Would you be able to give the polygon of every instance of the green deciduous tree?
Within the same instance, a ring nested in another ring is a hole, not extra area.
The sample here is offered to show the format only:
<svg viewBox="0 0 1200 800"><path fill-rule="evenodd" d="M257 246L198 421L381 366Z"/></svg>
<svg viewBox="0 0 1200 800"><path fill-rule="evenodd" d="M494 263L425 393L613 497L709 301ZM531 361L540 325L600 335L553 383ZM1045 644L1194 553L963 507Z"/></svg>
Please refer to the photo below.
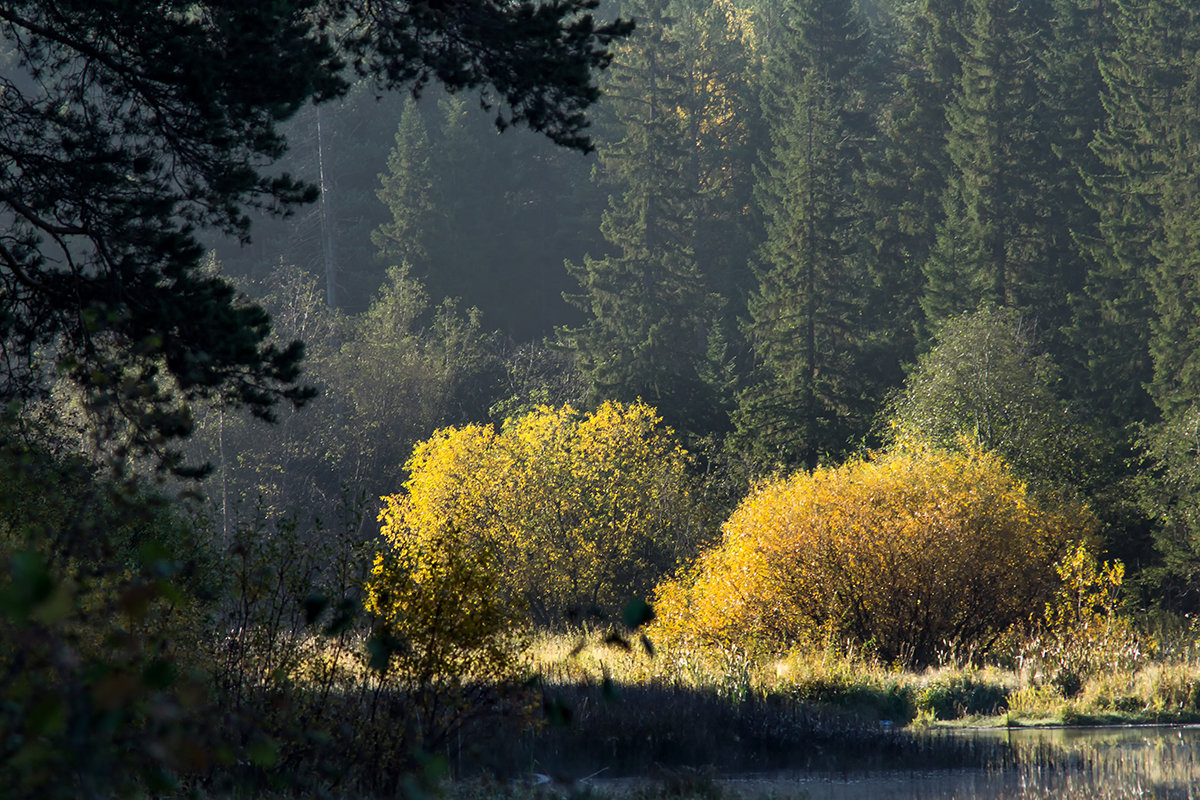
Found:
<svg viewBox="0 0 1200 800"><path fill-rule="evenodd" d="M1154 534L1155 546L1162 562L1147 570L1149 583L1160 601L1176 610L1193 611L1200 606L1200 506L1196 503L1200 495L1200 409L1196 405L1181 409L1150 430L1143 440L1144 451L1149 460L1150 471L1143 483L1141 495L1147 512L1157 524Z"/></svg>
<svg viewBox="0 0 1200 800"><path fill-rule="evenodd" d="M257 303L272 316L272 329L268 342L304 341L306 348L306 378L319 394L304 409L284 408L277 415L276 426L264 426L247 413L220 407L204 407L196 410L196 429L182 451L191 462L212 464L214 472L205 488L219 511L222 540L226 541L240 513L256 507L269 514L284 514L303 508L328 507L340 499L340 487L326 476L344 445L335 414L336 401L329 391L329 366L334 363L345 332L346 317L328 307L317 279L293 266L281 264L255 286L240 280L236 283L246 291L239 303ZM218 272L222 265L213 257L209 269Z"/></svg>
<svg viewBox="0 0 1200 800"><path fill-rule="evenodd" d="M890 429L883 435L901 441L914 434L947 449L979 447L999 455L1034 494L1053 503L1059 499L1087 503L1098 520L1099 544L1111 555L1133 564L1153 557L1147 517L1139 505L1139 493L1126 455L1128 446L1114 438L1106 422L1091 415L1073 395L1060 367L1048 351L1035 318L1014 309L986 307L947 321L928 353L922 355L907 379L903 390L886 407Z"/></svg>
<svg viewBox="0 0 1200 800"><path fill-rule="evenodd" d="M283 412L275 429L255 424L249 416L212 408L198 413L198 430L186 450L190 458L214 464L215 472L207 492L232 517L255 506L268 513L306 512L321 517L342 503L345 490L375 498L400 483L412 447L439 427L484 418L496 399L494 387L503 372L495 336L483 330L478 315L448 300L433 306L421 284L404 268L392 268L369 309L356 316L329 310L314 278L292 266L280 266L260 285L247 286L276 321L275 336L300 338L309 343L308 378L321 392L305 410Z"/></svg>
<svg viewBox="0 0 1200 800"><path fill-rule="evenodd" d="M373 495L383 494L401 481L403 467L414 445L440 427L485 418L493 400L492 389L501 373L495 337L483 329L478 312L460 309L452 300L431 305L420 282L400 268L392 268L369 310L357 319L353 337L344 343L330 372L330 386L339 387L347 453L341 468L348 484L365 488Z"/></svg>
<svg viewBox="0 0 1200 800"><path fill-rule="evenodd" d="M906 382L904 391L890 403L888 422L894 436L902 438L915 434L943 448L976 447L995 452L1011 466L1016 476L1043 492L1075 494L1083 489L1094 461L1089 434L1061 394L1060 371L1049 355L1041 351L1033 319L1011 309L985 307L946 322L931 350L922 356Z"/></svg>

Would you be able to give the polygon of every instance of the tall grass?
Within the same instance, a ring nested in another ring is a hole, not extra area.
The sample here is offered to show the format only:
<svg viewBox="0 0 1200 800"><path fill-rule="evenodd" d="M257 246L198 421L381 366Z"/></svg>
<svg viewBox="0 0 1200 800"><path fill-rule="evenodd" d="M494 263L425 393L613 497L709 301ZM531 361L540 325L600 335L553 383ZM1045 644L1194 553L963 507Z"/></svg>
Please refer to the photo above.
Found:
<svg viewBox="0 0 1200 800"><path fill-rule="evenodd" d="M280 754L291 764L299 756L319 756L348 770L326 778L328 786L364 792L398 791L414 765L450 779L451 796L533 797L611 795L646 797L741 797L747 784L715 780L712 776L787 770L807 775L848 775L893 770L964 770L978 777L981 786L999 775L1041 792L1012 797L1097 796L1094 782L1115 771L1124 757L1141 776L1154 768L1168 783L1179 778L1166 755L1158 768L1149 752L1130 760L1114 751L1081 751L1035 743L1016 750L1004 739L985 740L957 735L954 726L1020 726L1090 722L1159 722L1198 719L1200 660L1182 632L1133 666L1116 660L1082 677L1074 694L1017 661L983 666L952 662L919 672L898 670L864 653L834 647L757 659L739 652L685 653L657 650L626 634L600 628L569 633L540 633L528 636L526 699L536 704L524 714L481 712L433 751L404 767L379 761L392 782L388 788L370 775L384 739L403 746L403 731L378 739L391 720L403 726L406 713L404 695L384 686L376 696L354 688L370 685L369 654L363 637L345 644L318 636L307 642L288 679L293 698L322 697L321 719L341 719L376 738L337 733L330 744L312 743ZM764 783L746 797L796 796L796 785ZM360 754L325 752L358 741ZM1172 757L1191 758L1190 751L1166 743ZM286 735L278 726L272 733L284 745ZM1123 797L1115 784L1106 796ZM330 670L340 675L329 689Z"/></svg>
<svg viewBox="0 0 1200 800"><path fill-rule="evenodd" d="M797 650L778 658L756 659L740 652L654 652L607 642L603 632L537 635L530 650L531 667L549 688L608 686L611 692L631 687L688 690L734 705L749 703L790 703L804 708L804 715L869 723L924 726L939 723L994 725L1022 725L1094 722L1190 722L1200 720L1200 652L1195 645L1195 631L1179 629L1139 636L1136 657L1130 657L1126 643L1118 653L1092 653L1090 669L1065 676L1061 663L1079 664L1081 659L1041 647L1036 670L1027 651L1039 643L1025 643L987 665L947 659L948 663L917 672L900 670L853 649Z"/></svg>

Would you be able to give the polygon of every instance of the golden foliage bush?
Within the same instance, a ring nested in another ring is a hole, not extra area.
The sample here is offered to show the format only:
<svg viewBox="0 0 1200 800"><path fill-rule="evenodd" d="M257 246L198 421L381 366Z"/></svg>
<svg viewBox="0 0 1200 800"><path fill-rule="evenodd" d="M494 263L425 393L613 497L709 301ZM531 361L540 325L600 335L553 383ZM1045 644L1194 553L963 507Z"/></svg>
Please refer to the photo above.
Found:
<svg viewBox="0 0 1200 800"><path fill-rule="evenodd" d="M1143 652L1141 639L1130 618L1123 613L1120 593L1124 580L1124 565L1120 560L1100 563L1083 542L1068 551L1055 567L1060 580L1056 595L1047 603L1034 635L1022 642L1016 659L1021 670L1035 683L1053 683L1069 698L1079 694L1088 678L1107 672L1114 673L1130 672L1145 663L1148 654Z"/></svg>
<svg viewBox="0 0 1200 800"><path fill-rule="evenodd" d="M413 529L406 524L405 505L398 497L389 497L382 515L383 532L391 547L377 555L367 586L367 611L374 616L376 631L371 643L371 666L403 691L414 729L405 735L410 744L427 751L440 747L446 737L488 706L498 707L521 675L520 644L515 634L523 617L520 608L498 591L499 572L495 555L488 542L450 524L430 529Z"/></svg>
<svg viewBox="0 0 1200 800"><path fill-rule="evenodd" d="M872 650L885 661L929 665L945 647L986 649L1013 625L1028 622L1052 595L1057 584L1055 565L1071 543L1083 539L1092 528L1091 516L1081 508L1042 508L1011 475L1001 460L970 446L953 453L914 441L875 456L770 482L755 490L725 523L723 539L680 576L662 584L657 591L657 620L651 634L666 644L781 652L800 645L840 640Z"/></svg>
<svg viewBox="0 0 1200 800"><path fill-rule="evenodd" d="M454 591L478 592L508 606L522 606L540 623L556 623L594 611L614 615L631 598L647 596L657 579L691 551L703 524L694 502L687 455L653 409L643 404L606 403L589 416L567 407L542 407L506 423L500 432L478 425L442 429L416 448L407 466L410 477L402 493L386 498L384 533L395 551L378 563L373 584L377 604L384 588L404 586L424 559L463 559L469 586Z"/></svg>

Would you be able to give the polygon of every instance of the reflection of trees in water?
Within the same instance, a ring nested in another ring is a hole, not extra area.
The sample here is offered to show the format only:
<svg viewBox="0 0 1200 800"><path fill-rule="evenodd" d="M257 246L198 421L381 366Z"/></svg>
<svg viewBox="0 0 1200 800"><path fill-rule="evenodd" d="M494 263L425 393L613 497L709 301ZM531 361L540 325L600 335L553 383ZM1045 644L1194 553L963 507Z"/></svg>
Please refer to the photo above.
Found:
<svg viewBox="0 0 1200 800"><path fill-rule="evenodd" d="M633 778L587 782L625 789L664 785L663 767L647 760L653 755L665 755L663 739L673 737L676 756L687 750L701 762L719 764L715 787L744 798L806 797L814 800L1024 800L1058 798L1073 800L1114 800L1118 798L1192 798L1200 778L1200 727L1136 726L1110 728L978 729L922 732L808 717L802 707L761 702L740 708L684 689L639 689L636 698L623 693L621 702L594 705L595 717L557 735L556 757L563 763L545 765L556 775L591 776L591 765L578 758L590 730L602 734L608 717L623 716L629 734L618 743L611 739L598 758ZM664 703L681 712L671 733L644 729L625 707L662 707ZM577 736L581 747L573 761L570 743ZM765 730L775 730L770 744L758 738ZM780 725L792 724L789 734L780 736ZM704 741L718 750L702 752Z"/></svg>

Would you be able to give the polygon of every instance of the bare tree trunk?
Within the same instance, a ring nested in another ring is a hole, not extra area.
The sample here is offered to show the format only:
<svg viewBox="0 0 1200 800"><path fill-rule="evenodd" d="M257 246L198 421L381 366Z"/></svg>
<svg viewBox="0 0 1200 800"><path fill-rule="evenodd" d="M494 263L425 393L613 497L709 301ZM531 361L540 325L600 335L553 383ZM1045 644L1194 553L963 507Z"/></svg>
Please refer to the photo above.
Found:
<svg viewBox="0 0 1200 800"><path fill-rule="evenodd" d="M329 198L329 186L326 173L321 120L321 110L319 105L316 110L317 144L320 196L320 211L327 306L331 309L338 307L336 273L336 266L334 258L334 235Z"/></svg>

